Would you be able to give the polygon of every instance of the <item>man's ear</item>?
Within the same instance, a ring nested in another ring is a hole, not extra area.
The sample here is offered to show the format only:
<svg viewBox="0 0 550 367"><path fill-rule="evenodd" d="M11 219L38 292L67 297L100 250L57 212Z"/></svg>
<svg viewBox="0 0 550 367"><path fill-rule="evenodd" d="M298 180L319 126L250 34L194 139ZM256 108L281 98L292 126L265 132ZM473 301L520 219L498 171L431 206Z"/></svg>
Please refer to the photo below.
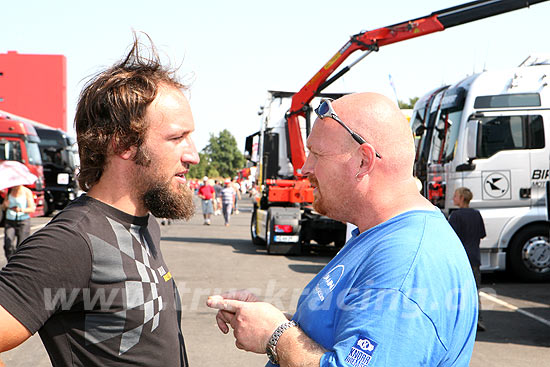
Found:
<svg viewBox="0 0 550 367"><path fill-rule="evenodd" d="M124 151L120 152L120 149L118 149L116 139L112 139L111 142L111 146L113 154L119 157L124 160L130 160L134 158L137 152L137 150L136 146L132 146Z"/></svg>
<svg viewBox="0 0 550 367"><path fill-rule="evenodd" d="M125 160L130 160L134 158L136 154L137 150L135 146L131 146L130 148L126 150L119 154L119 157Z"/></svg>
<svg viewBox="0 0 550 367"><path fill-rule="evenodd" d="M377 160L375 149L369 143L365 143L360 146L359 152L361 156L361 161L356 176L357 180L361 180L365 176L369 175L374 168L376 158Z"/></svg>

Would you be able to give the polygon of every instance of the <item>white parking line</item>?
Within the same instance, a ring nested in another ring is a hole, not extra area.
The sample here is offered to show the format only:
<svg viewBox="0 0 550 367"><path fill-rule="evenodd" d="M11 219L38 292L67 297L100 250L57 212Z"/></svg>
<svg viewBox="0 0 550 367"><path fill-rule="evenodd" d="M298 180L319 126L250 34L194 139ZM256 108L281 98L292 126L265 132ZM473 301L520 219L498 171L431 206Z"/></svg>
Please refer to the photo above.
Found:
<svg viewBox="0 0 550 367"><path fill-rule="evenodd" d="M484 292L479 292L480 296L488 300L503 306L513 311L520 313L524 315L540 322L550 327L550 321L547 320L531 313L515 306L496 297L488 294Z"/></svg>
<svg viewBox="0 0 550 367"><path fill-rule="evenodd" d="M37 225L30 228L31 232L35 230L39 229L45 226L45 224L39 224L41 225ZM3 231L1 235L0 233L0 239L3 239L4 238L4 234Z"/></svg>

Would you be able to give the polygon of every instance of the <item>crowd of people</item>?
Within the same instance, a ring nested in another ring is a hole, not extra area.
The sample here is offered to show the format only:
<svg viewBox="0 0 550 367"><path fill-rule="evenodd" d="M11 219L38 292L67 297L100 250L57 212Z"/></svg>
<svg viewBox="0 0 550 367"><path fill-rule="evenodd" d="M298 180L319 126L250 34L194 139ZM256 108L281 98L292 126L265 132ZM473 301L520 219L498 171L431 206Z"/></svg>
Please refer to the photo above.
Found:
<svg viewBox="0 0 550 367"><path fill-rule="evenodd" d="M239 214L238 203L242 196L247 190L247 186L241 183L236 179L232 180L229 178L212 180L204 176L201 184L195 183L189 186L195 191L201 200L201 205L204 221L204 225L211 225L211 215L223 215L225 226L229 226L231 214Z"/></svg>
<svg viewBox="0 0 550 367"><path fill-rule="evenodd" d="M201 200L201 208L204 220L203 225L212 225L212 216L216 216L223 215L225 226L229 226L231 215L239 213L238 203L245 194L252 195L253 189L252 180L247 179L243 180L236 177L234 179L226 178L211 179L204 175L202 181L195 179L189 180L188 186ZM170 225L173 221L169 218L160 218L161 225Z"/></svg>
<svg viewBox="0 0 550 367"><path fill-rule="evenodd" d="M190 184L185 177L191 165L199 164L199 156L192 138L195 124L186 93L188 87L177 79L175 71L162 65L153 47L146 51L136 37L128 55L114 65L89 79L78 100L75 122L81 165L78 180L85 192L41 229L10 250L8 263L0 272L0 353L16 347L38 331L54 366L150 366L185 367L189 366L181 322L182 312L176 282L163 258L160 246L161 230L156 218L189 220L195 214L194 194L200 198L205 225L211 225L211 215L222 214L227 227L232 213L237 213L242 188L232 179L212 180L204 176L201 185ZM294 314L285 313L246 290L210 296L206 306L218 310L215 317L219 329L226 334L232 329L236 348L265 355L269 366L382 366L469 366L478 324L478 298L476 288L476 245L485 233L475 211L467 210L471 195L465 190L457 192L455 203L461 208L449 223L441 211L420 195L412 170L415 153L413 137L406 119L393 101L377 93L355 93L336 100L322 99L307 144L309 153L302 170L315 190L313 206L318 213L358 226L344 248L306 285ZM21 221L33 208L24 189L13 190L6 207ZM461 241L468 244L468 255Z"/></svg>

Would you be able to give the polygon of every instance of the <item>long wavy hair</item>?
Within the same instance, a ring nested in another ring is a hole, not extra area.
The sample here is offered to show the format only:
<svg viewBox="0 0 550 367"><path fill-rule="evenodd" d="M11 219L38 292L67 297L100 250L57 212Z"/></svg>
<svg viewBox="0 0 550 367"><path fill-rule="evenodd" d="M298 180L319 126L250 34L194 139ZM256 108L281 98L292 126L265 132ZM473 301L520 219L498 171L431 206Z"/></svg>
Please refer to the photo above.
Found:
<svg viewBox="0 0 550 367"><path fill-rule="evenodd" d="M181 89L188 89L176 77L176 70L162 65L153 43L147 34L150 46L147 47L140 43L138 38L134 32L134 41L131 49L126 57L111 67L98 73L87 82L80 95L75 116L75 123L80 159L80 170L78 176L78 181L81 188L86 191L99 181L103 173L110 154L120 154L132 147L136 147L137 154L132 158L139 164L144 164L147 159L140 149L144 141L148 126L145 116L147 108L156 97L160 86L164 85ZM143 55L144 48L147 53Z"/></svg>

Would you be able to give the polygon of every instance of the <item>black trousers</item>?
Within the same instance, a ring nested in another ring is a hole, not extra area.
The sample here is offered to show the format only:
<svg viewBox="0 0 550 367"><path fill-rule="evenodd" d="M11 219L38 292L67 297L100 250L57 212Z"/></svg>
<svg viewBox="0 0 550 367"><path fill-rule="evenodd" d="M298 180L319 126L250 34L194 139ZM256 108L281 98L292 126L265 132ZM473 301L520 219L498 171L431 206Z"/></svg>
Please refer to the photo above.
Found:
<svg viewBox="0 0 550 367"><path fill-rule="evenodd" d="M16 249L21 243L25 239L30 235L30 219L27 219L18 221L6 220L5 223L5 227L4 248L5 256L7 260L15 253Z"/></svg>

